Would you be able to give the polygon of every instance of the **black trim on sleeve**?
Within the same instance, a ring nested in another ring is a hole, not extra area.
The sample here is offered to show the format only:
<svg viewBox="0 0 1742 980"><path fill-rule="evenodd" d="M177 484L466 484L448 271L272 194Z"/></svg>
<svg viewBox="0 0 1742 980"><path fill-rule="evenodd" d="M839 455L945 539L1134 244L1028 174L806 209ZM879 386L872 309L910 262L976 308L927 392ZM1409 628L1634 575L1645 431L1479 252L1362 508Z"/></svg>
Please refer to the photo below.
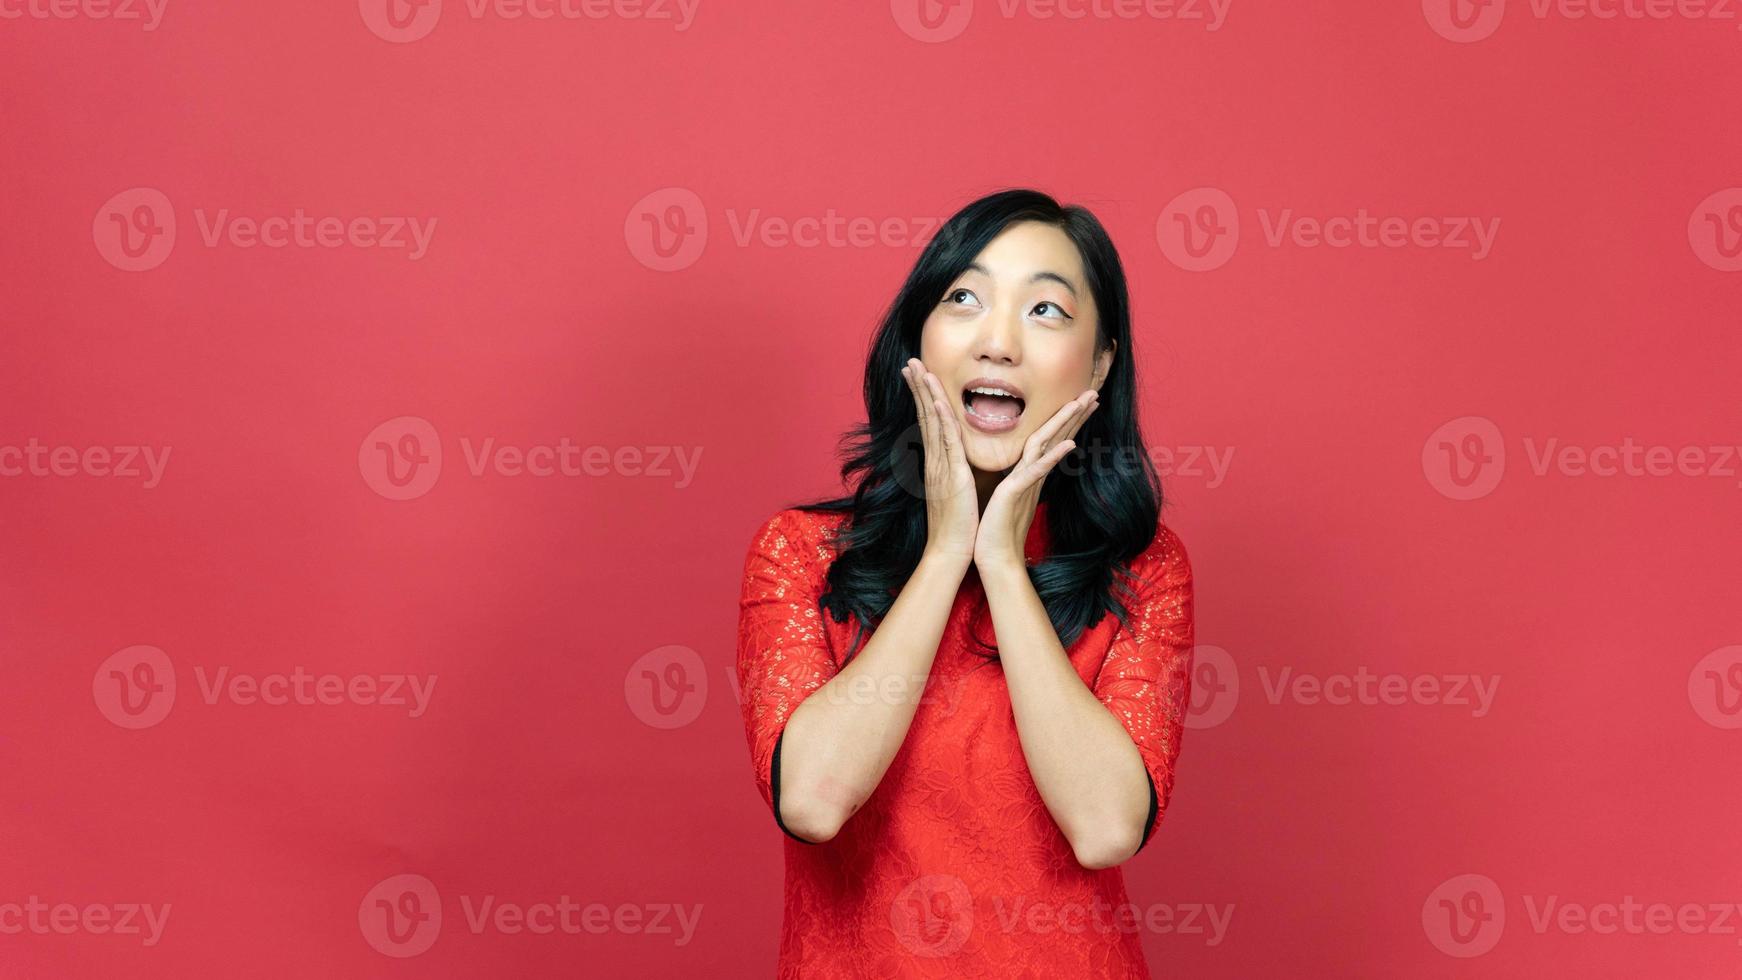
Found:
<svg viewBox="0 0 1742 980"><path fill-rule="evenodd" d="M787 836L800 843L819 847L821 842L807 840L794 834L781 820L779 804L780 790L780 757L785 731L783 727L773 751L771 763L771 791L774 815L778 826Z"/></svg>
<svg viewBox="0 0 1742 980"><path fill-rule="evenodd" d="M1149 785L1150 801L1147 815L1145 821L1143 838L1136 853L1140 853L1153 835L1159 804L1158 797L1153 780L1153 776L1147 776Z"/></svg>

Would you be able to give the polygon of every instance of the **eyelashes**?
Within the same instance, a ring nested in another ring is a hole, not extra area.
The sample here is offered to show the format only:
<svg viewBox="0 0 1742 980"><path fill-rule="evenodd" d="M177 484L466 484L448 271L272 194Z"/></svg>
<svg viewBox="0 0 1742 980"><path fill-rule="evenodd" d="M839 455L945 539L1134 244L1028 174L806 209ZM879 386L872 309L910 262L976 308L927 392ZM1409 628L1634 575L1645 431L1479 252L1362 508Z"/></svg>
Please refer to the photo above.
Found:
<svg viewBox="0 0 1742 980"><path fill-rule="evenodd" d="M1050 307L1058 312L1060 318L1067 321L1075 319L1058 304L1051 301L1041 301L1035 305L1034 310L1043 307ZM947 304L953 302L954 298L959 294L965 293L972 296L972 291L964 287L957 287L946 294L942 302Z"/></svg>

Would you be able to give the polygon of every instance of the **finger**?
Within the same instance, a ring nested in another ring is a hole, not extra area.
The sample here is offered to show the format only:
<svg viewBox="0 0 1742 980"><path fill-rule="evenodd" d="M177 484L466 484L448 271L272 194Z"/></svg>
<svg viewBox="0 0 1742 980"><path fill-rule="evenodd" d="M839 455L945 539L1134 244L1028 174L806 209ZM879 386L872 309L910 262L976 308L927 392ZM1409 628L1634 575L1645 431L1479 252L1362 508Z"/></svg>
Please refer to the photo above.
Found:
<svg viewBox="0 0 1742 980"><path fill-rule="evenodd" d="M934 414L938 424L939 438L952 481L952 489L958 489L954 484L964 476L968 469L958 419L950 407L940 380L928 371L924 375L926 384L932 396Z"/></svg>
<svg viewBox="0 0 1742 980"><path fill-rule="evenodd" d="M943 403L939 400L934 407L939 418L943 420L940 427L943 431L941 436L942 450L949 488L952 493L966 488L969 483L965 452L962 448L956 420Z"/></svg>
<svg viewBox="0 0 1742 980"><path fill-rule="evenodd" d="M1093 389L1089 389L1076 399L1082 406L1071 419L1054 437L1054 445L1058 441L1064 439L1074 439L1089 418L1099 406L1098 393Z"/></svg>
<svg viewBox="0 0 1742 980"><path fill-rule="evenodd" d="M927 392L928 404L932 405L940 422L940 435L947 429L942 421L946 416L952 423L955 419L954 413L949 410L948 403L940 381L927 370L923 377Z"/></svg>
<svg viewBox="0 0 1742 980"><path fill-rule="evenodd" d="M1031 460L1040 458L1052 449L1057 440L1064 437L1064 429L1082 410L1083 400L1079 398L1066 403L1038 430L1031 436L1025 448L1024 457Z"/></svg>
<svg viewBox="0 0 1742 980"><path fill-rule="evenodd" d="M942 386L941 381L937 376L922 366L920 372L921 382L924 388L929 404L933 402L941 403L943 407L937 411L940 419L944 415L954 415L949 410L949 401Z"/></svg>
<svg viewBox="0 0 1742 980"><path fill-rule="evenodd" d="M1077 434L1099 407L1100 402L1096 399L1091 399L1086 409L1078 414L1069 427L1061 434L1063 438L1075 438Z"/></svg>
<svg viewBox="0 0 1742 980"><path fill-rule="evenodd" d="M915 371L916 359L910 359L902 368L902 377L915 401L916 418L923 424L925 418L928 413L927 403L929 399L923 396Z"/></svg>
<svg viewBox="0 0 1742 980"><path fill-rule="evenodd" d="M931 398L925 392L919 376L920 362L916 359L910 359L908 365L903 368L903 376L908 384L914 399L917 421L921 431L923 445L929 450L935 443L937 434L932 417Z"/></svg>
<svg viewBox="0 0 1742 980"><path fill-rule="evenodd" d="M1043 480L1053 469L1062 458L1076 447L1074 440L1066 439L1053 446L1033 462L1020 467L1005 479L1004 483L1012 483L1011 492L1019 492ZM1003 489L1002 482L999 489Z"/></svg>
<svg viewBox="0 0 1742 980"><path fill-rule="evenodd" d="M921 462L918 475L925 493L929 496L933 491L933 479L931 475L938 466L937 438L934 427L928 420L932 414L928 397L923 396L916 372L917 359L911 359L902 369L902 377L908 386L915 405L916 424L921 440Z"/></svg>
<svg viewBox="0 0 1742 980"><path fill-rule="evenodd" d="M960 420L941 395L941 383L936 386L940 395L936 400L936 410L942 422L941 428L945 451L956 479L965 484L971 482L970 468L967 461Z"/></svg>

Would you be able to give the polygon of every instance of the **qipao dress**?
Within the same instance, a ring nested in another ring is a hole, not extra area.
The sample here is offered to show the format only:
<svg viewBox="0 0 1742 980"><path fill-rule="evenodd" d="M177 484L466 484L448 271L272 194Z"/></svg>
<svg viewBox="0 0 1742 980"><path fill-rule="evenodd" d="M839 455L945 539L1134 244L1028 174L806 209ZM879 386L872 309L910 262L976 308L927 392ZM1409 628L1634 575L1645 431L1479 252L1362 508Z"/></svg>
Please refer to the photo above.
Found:
<svg viewBox="0 0 1742 980"><path fill-rule="evenodd" d="M906 739L875 791L828 842L812 843L787 832L784 837L785 895L777 977L915 978L1143 978L1150 977L1121 867L1085 870L1045 806L1024 760L1001 661L971 649L971 635L994 647L996 640L981 579L970 571L957 595ZM835 553L829 538L848 515L789 509L775 514L754 533L744 567L736 654L744 721L755 783L778 825L778 759L791 711L836 675L858 621L837 622L817 606ZM1126 625L1109 612L1065 651L1078 676L1131 735L1149 777L1151 803L1143 840L1146 847L1169 801L1188 701L1193 629L1192 575L1186 551L1174 532L1159 522L1153 540L1130 567L1138 601L1126 600ZM1030 565L1047 555L1046 501L1039 504L1023 549Z"/></svg>

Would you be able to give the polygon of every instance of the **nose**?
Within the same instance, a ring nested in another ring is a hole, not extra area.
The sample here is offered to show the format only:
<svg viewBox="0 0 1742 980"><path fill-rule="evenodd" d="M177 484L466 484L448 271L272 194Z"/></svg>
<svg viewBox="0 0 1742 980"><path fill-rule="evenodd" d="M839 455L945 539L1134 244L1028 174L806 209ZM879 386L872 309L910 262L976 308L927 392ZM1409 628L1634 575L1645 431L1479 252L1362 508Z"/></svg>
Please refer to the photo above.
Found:
<svg viewBox="0 0 1742 980"><path fill-rule="evenodd" d="M974 357L978 360L988 360L1007 365L1013 366L1021 364L1021 319L1019 311L1012 309L1005 311L994 311L980 320L980 326L975 339Z"/></svg>

